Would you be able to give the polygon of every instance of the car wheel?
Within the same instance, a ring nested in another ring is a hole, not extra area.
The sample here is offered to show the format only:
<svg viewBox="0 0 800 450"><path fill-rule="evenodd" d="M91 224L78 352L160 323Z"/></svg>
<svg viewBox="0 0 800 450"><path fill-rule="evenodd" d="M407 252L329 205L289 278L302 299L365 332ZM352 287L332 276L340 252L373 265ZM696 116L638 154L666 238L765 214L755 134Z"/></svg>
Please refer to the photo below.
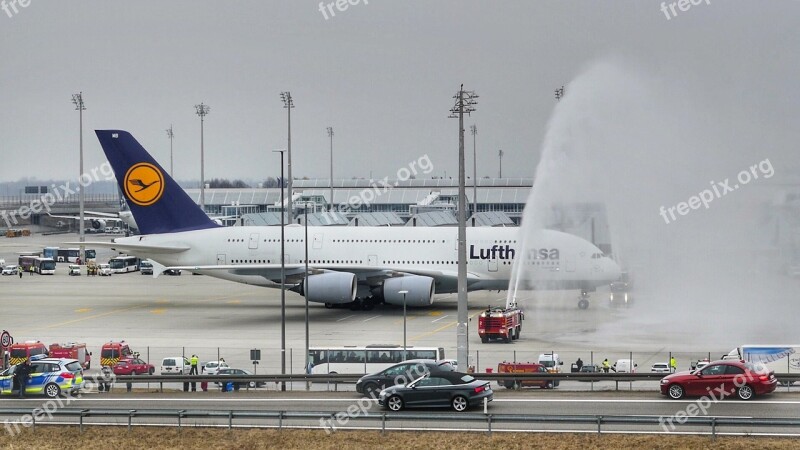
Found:
<svg viewBox="0 0 800 450"><path fill-rule="evenodd" d="M555 386L554 382L552 380L548 380L544 387L546 389L553 389Z"/></svg>
<svg viewBox="0 0 800 450"><path fill-rule="evenodd" d="M392 395L387 401L387 405L390 410L395 412L403 410L404 403L401 397L397 395Z"/></svg>
<svg viewBox="0 0 800 450"><path fill-rule="evenodd" d="M505 381L504 383L504 387L508 389L514 389L515 387L515 383L512 381Z"/></svg>
<svg viewBox="0 0 800 450"><path fill-rule="evenodd" d="M149 371L149 375L153 375L154 373L154 368L150 368Z"/></svg>
<svg viewBox="0 0 800 450"><path fill-rule="evenodd" d="M256 388L257 386L256 387L256 382L252 381L249 382L249 387L252 388Z"/></svg>
<svg viewBox="0 0 800 450"><path fill-rule="evenodd" d="M742 400L748 400L752 399L754 395L754 391L752 387L748 385L744 385L744 386L739 387L737 391L737 396Z"/></svg>
<svg viewBox="0 0 800 450"><path fill-rule="evenodd" d="M674 384L668 387L668 394L670 398L675 399L675 400L683 398L685 392L683 387L677 384Z"/></svg>
<svg viewBox="0 0 800 450"><path fill-rule="evenodd" d="M469 406L467 399L463 396L459 395L454 397L451 403L453 409L458 412L462 412L466 410Z"/></svg>
<svg viewBox="0 0 800 450"><path fill-rule="evenodd" d="M377 398L380 391L378 385L375 383L367 383L364 387L364 395L367 397L373 398Z"/></svg>
<svg viewBox="0 0 800 450"><path fill-rule="evenodd" d="M49 398L56 398L60 395L61 391L60 387L54 383L50 383L45 387L44 391L45 395Z"/></svg>

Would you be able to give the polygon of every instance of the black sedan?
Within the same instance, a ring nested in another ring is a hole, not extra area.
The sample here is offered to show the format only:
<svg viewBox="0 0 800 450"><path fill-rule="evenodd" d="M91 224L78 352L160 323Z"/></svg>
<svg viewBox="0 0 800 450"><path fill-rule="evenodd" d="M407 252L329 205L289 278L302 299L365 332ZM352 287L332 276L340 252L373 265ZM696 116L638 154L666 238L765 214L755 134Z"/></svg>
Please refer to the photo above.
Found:
<svg viewBox="0 0 800 450"><path fill-rule="evenodd" d="M253 381L245 382L239 382L228 380L229 381L224 381L214 382L218 385L222 385L224 388L224 385L230 382L232 385L233 389L238 391L242 387L247 387L252 388L263 387L267 384L262 381L257 382ZM216 375L222 376L229 375L252 375L252 372L243 369L227 368L222 368L224 369L219 369Z"/></svg>
<svg viewBox="0 0 800 450"><path fill-rule="evenodd" d="M426 375L406 385L398 385L382 390L379 396L378 403L382 406L392 411L399 411L407 407L428 407L432 408L443 407L450 407L459 412L465 411L470 407L482 404L485 398L488 402L493 400L493 392L488 381L478 380L468 374L457 372L439 372Z"/></svg>
<svg viewBox="0 0 800 450"><path fill-rule="evenodd" d="M394 365L384 370L366 375L359 379L356 384L356 391L369 397L376 398L383 388L400 384L407 384L428 373L444 371L451 372L455 370L451 363L447 361L439 361L424 359L416 359L414 360L408 360Z"/></svg>

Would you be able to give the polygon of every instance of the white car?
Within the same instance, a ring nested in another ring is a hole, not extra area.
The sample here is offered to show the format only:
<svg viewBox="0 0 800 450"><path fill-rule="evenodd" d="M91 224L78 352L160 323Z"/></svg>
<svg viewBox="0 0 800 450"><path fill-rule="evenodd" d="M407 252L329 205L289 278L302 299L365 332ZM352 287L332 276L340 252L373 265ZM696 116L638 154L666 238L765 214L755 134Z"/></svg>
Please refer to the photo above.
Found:
<svg viewBox="0 0 800 450"><path fill-rule="evenodd" d="M74 264L72 264L68 266L68 274L71 276L80 276L81 274L81 266Z"/></svg>
<svg viewBox="0 0 800 450"><path fill-rule="evenodd" d="M112 233L115 234L120 234L121 232L121 231L120 227L113 227L112 229Z"/></svg>
<svg viewBox="0 0 800 450"><path fill-rule="evenodd" d="M110 276L112 275L112 271L109 264L99 264L98 267L98 274L101 276Z"/></svg>
<svg viewBox="0 0 800 450"><path fill-rule="evenodd" d="M6 264L5 260L0 258L0 269L1 269L5 268Z"/></svg>
<svg viewBox="0 0 800 450"><path fill-rule="evenodd" d="M224 361L209 361L204 364L202 368L202 374L215 375L219 372L220 369L226 369L230 366Z"/></svg>
<svg viewBox="0 0 800 450"><path fill-rule="evenodd" d="M19 272L18 266L16 265L6 265L2 270L2 275L17 275Z"/></svg>
<svg viewBox="0 0 800 450"><path fill-rule="evenodd" d="M651 372L654 373L671 373L671 371L668 363L663 362L661 363L654 363L651 367Z"/></svg>

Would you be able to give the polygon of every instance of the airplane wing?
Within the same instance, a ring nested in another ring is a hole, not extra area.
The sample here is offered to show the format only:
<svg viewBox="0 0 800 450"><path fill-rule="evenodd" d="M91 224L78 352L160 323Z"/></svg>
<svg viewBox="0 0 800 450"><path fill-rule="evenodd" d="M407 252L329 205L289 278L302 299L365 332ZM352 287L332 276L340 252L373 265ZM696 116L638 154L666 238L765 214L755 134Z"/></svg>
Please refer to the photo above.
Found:
<svg viewBox="0 0 800 450"><path fill-rule="evenodd" d="M103 214L97 213L93 213L85 211L84 221L89 220L95 220L99 218L88 214L96 214L103 218L107 222L122 222L122 220L116 217L109 217ZM56 215L48 214L48 216L59 219L65 219L79 221L81 217L77 216L68 216Z"/></svg>
<svg viewBox="0 0 800 450"><path fill-rule="evenodd" d="M451 271L425 270L407 270L399 271L392 269L373 266L353 265L338 265L334 267L321 267L313 265L308 265L310 275L331 272L348 272L356 274L359 284L365 284L375 286L385 279L409 275L427 276L439 281L450 281L457 280L457 272ZM180 266L157 266L154 262L154 278L157 274L155 269L168 270L183 270L200 273L226 272L236 275L246 275L259 276L279 284L281 277L281 264L248 264L226 265ZM299 284L305 276L305 264L292 263L284 265L287 284ZM467 272L467 283L480 281L481 277L476 274Z"/></svg>
<svg viewBox="0 0 800 450"><path fill-rule="evenodd" d="M65 242L64 245L82 245L87 247L106 248L135 255L139 252L143 252L153 254L169 254L180 253L189 250L190 246L180 245L148 245L132 243L97 242Z"/></svg>

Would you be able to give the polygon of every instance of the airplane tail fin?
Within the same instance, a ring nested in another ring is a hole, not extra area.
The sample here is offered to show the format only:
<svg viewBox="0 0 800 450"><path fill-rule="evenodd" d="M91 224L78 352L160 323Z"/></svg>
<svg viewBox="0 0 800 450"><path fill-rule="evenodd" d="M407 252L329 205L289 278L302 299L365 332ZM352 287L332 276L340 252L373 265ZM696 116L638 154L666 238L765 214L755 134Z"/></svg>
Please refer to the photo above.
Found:
<svg viewBox="0 0 800 450"><path fill-rule="evenodd" d="M155 160L130 133L120 130L96 130L96 134L105 154L113 169L119 186L142 234L155 234L213 228L217 226Z"/></svg>

